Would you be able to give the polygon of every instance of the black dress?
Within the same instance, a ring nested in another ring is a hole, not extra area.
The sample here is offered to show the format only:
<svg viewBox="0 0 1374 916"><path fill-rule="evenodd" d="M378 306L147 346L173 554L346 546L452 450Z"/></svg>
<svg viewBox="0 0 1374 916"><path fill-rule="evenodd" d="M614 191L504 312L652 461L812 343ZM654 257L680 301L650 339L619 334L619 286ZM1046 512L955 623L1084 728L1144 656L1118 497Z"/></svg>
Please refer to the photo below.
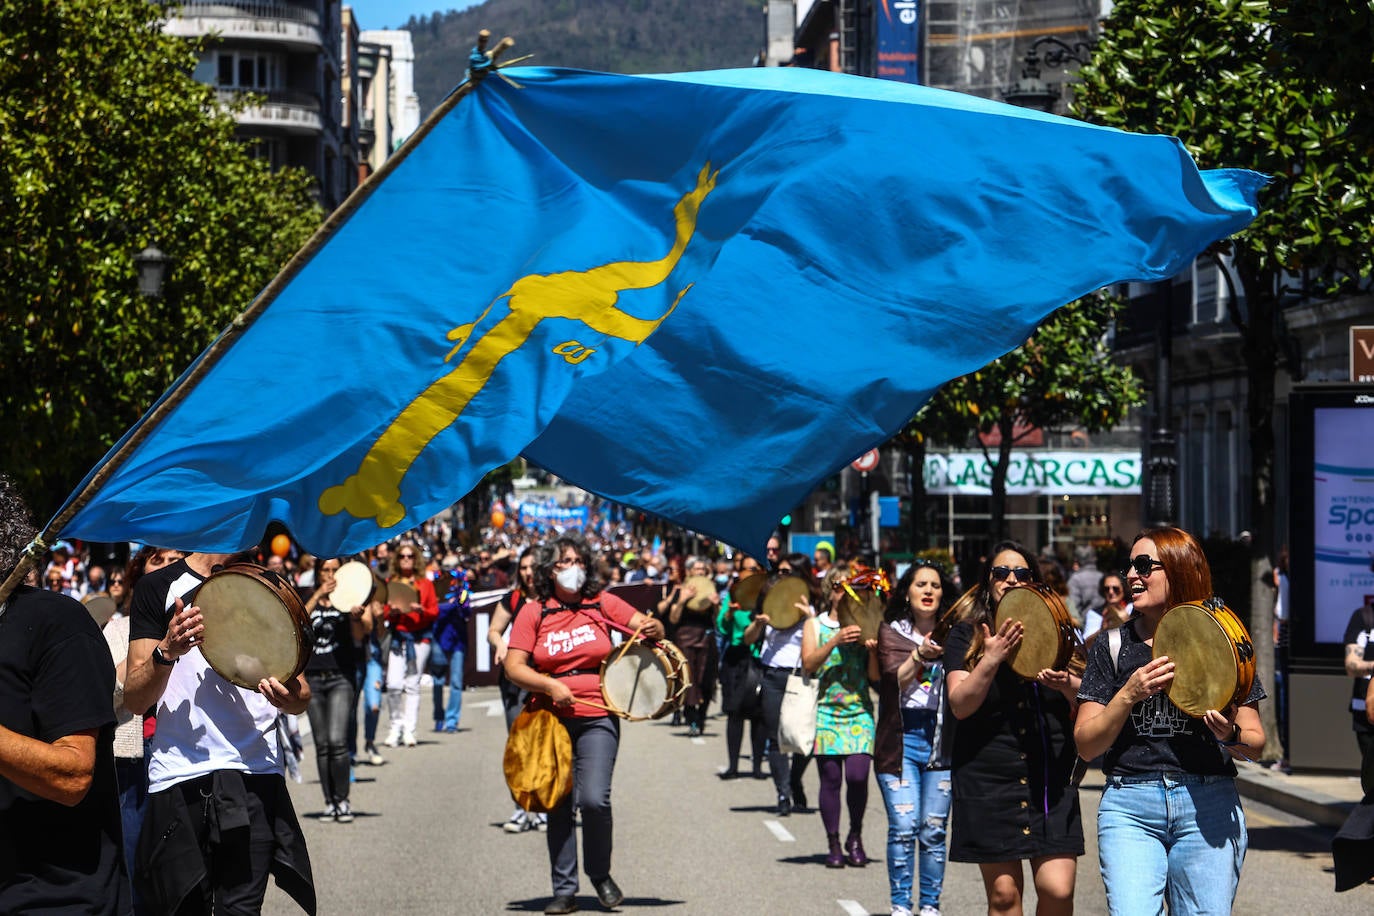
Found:
<svg viewBox="0 0 1374 916"><path fill-rule="evenodd" d="M953 785L950 860L977 863L1004 862L1055 855L1084 855L1084 841L1078 792L1068 785L1076 758L1070 703L1060 692L1026 681L1004 664L998 668L983 705L972 715L955 724L952 754ZM947 672L969 670L965 658L973 633L971 624L959 623L950 631L945 644Z"/></svg>

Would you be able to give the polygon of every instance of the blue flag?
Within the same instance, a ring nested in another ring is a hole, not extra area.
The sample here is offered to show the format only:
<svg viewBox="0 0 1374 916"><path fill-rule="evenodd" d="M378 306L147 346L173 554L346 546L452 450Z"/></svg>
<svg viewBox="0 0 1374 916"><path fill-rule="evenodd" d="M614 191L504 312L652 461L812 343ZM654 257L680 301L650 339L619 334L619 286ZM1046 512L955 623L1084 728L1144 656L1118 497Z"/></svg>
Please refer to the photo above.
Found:
<svg viewBox="0 0 1374 916"><path fill-rule="evenodd" d="M1262 175L1238 171L1199 172L1177 139L1134 135L939 90L802 69L759 69L645 77L523 67L506 71L519 85L489 77L427 132L62 531L99 542L132 539L189 549L231 551L256 542L272 519L283 522L307 549L324 555L362 549L407 529L444 508L518 453L582 487L750 548L817 482L897 430L938 386L1016 347L1058 306L1115 281L1169 278L1211 242L1242 229L1254 216Z"/></svg>

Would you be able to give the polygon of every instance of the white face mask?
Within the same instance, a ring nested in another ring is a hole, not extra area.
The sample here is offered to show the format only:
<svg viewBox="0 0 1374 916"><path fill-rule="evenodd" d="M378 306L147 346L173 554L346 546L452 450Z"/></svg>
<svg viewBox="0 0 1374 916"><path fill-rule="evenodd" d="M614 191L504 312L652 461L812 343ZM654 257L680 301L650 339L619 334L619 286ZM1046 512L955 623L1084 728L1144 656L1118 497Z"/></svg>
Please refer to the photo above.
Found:
<svg viewBox="0 0 1374 916"><path fill-rule="evenodd" d="M578 564L559 570L556 574L555 578L558 585L567 592L578 592L586 581L587 576L584 568Z"/></svg>

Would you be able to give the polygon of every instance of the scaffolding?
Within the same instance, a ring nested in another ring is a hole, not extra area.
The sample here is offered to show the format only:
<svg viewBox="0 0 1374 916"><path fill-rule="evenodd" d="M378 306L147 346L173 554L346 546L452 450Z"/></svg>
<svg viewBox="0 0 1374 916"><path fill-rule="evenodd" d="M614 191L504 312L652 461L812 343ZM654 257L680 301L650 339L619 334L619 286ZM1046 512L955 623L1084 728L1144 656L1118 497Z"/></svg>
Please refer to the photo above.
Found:
<svg viewBox="0 0 1374 916"><path fill-rule="evenodd" d="M925 73L925 84L988 98L996 98L1019 77L1026 50L1035 39L1052 35L1068 43L1091 40L1096 36L1101 0L931 0L927 3Z"/></svg>

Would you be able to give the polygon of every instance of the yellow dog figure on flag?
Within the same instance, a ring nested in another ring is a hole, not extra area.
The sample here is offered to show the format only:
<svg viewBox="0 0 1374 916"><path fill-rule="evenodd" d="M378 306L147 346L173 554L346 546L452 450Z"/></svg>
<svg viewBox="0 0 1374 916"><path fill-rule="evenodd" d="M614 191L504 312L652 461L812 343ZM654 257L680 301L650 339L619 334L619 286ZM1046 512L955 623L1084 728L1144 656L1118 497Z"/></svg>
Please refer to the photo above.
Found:
<svg viewBox="0 0 1374 916"><path fill-rule="evenodd" d="M503 358L522 347L539 323L548 317L578 320L600 335L642 343L670 316L692 284L681 289L666 313L654 320L640 319L616 307L621 291L647 289L664 282L679 261L694 234L701 204L715 187L718 174L708 161L698 173L695 187L680 198L674 207L675 239L670 251L658 260L642 262L614 262L586 270L524 276L493 301L476 321L453 329L446 338L456 344L444 361L448 362L466 346L468 350L450 372L434 382L402 410L364 456L357 472L338 485L327 488L317 503L326 516L346 511L358 518L374 518L381 528L389 528L404 519L407 509L400 503L400 483L415 460L439 432L451 425L486 384ZM570 364L578 364L596 351L574 340L558 344L552 351ZM508 314L480 334L473 333L498 301L508 300Z"/></svg>

